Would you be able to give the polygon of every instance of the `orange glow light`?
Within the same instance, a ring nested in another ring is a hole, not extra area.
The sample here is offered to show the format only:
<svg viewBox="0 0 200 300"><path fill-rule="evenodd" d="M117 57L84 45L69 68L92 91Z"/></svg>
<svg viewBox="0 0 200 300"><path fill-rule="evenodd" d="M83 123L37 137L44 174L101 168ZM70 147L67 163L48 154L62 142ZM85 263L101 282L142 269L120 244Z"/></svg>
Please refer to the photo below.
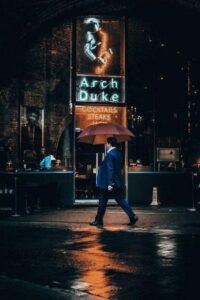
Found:
<svg viewBox="0 0 200 300"><path fill-rule="evenodd" d="M105 73L106 69L110 63L111 61L111 55L108 49L108 34L100 30L99 33L100 33L102 42L101 45L98 56L103 58L105 60L105 64L100 65L102 66L97 66L95 69L95 74L100 75L106 74Z"/></svg>

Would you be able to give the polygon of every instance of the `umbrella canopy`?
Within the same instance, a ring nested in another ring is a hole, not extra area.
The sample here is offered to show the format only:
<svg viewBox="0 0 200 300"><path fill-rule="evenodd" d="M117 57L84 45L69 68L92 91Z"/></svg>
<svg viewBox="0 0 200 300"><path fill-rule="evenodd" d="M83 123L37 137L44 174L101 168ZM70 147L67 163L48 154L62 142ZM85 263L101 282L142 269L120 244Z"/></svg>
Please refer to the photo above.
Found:
<svg viewBox="0 0 200 300"><path fill-rule="evenodd" d="M79 134L78 138L79 142L82 142L90 144L105 144L106 142L107 137L115 137L118 143L130 140L134 135L131 131L118 124L107 123L101 123L97 124L91 125L87 127Z"/></svg>

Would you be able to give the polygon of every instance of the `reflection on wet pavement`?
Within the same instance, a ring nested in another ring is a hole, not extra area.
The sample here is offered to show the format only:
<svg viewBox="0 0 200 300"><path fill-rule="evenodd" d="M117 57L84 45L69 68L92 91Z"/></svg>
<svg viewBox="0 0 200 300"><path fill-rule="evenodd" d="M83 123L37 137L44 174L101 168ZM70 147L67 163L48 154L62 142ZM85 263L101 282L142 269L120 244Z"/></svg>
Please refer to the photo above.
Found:
<svg viewBox="0 0 200 300"><path fill-rule="evenodd" d="M74 230L30 227L31 228L4 227L0 229L1 238L0 251L0 276L5 275L9 277L21 279L42 285L63 290L71 290L79 293L84 292L93 297L98 296L105 299L196 299L195 293L198 292L198 278L200 263L200 234L187 233L174 230L153 230L149 232L138 228L134 229L111 227L101 229L97 228L75 228Z"/></svg>
<svg viewBox="0 0 200 300"><path fill-rule="evenodd" d="M75 262L79 262L80 265L79 272L80 270L79 277L75 279L76 284L76 288L89 291L91 294L100 296L107 299L111 299L120 287L116 287L112 280L112 272L134 273L135 271L134 266L126 265L123 260L119 259L118 255L106 250L104 245L101 240L102 235L102 231L97 229L96 233L82 238L81 241L81 245L80 249L75 249L73 252L73 259ZM79 238L74 240L74 244L77 246L80 242Z"/></svg>

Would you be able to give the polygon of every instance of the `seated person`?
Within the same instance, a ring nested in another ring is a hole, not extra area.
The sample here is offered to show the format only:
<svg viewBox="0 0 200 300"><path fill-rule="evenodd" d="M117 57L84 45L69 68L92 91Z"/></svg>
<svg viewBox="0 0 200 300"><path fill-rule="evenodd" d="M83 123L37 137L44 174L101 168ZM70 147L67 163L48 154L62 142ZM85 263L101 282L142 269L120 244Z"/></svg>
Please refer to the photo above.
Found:
<svg viewBox="0 0 200 300"><path fill-rule="evenodd" d="M6 162L8 161L10 154L9 140L11 136L5 137L7 136L2 135L1 137L0 135L0 170L6 170Z"/></svg>
<svg viewBox="0 0 200 300"><path fill-rule="evenodd" d="M38 159L40 163L42 159L46 156L47 156L47 152L45 147L43 145L40 149L40 154L39 152Z"/></svg>
<svg viewBox="0 0 200 300"><path fill-rule="evenodd" d="M41 170L48 170L52 169L53 165L53 162L57 159L55 159L54 155L50 154L47 154L42 160L40 163L40 166Z"/></svg>
<svg viewBox="0 0 200 300"><path fill-rule="evenodd" d="M26 171L27 168L27 170L31 170L38 169L38 161L36 152L33 150L26 150L24 151L23 162L23 167Z"/></svg>

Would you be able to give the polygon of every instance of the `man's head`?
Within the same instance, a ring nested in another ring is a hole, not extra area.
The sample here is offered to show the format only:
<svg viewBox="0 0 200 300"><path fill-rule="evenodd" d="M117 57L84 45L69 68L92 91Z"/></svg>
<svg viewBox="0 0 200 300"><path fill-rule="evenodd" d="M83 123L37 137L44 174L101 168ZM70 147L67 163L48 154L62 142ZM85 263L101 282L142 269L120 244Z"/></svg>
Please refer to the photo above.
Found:
<svg viewBox="0 0 200 300"><path fill-rule="evenodd" d="M117 141L115 137L108 137L107 140L106 146L107 150L112 147L116 147L117 145Z"/></svg>
<svg viewBox="0 0 200 300"><path fill-rule="evenodd" d="M45 147L41 147L40 151L41 155L45 155L46 153L46 148Z"/></svg>
<svg viewBox="0 0 200 300"><path fill-rule="evenodd" d="M98 31L101 27L101 21L99 19L93 17L85 19L84 23L87 24L87 30L94 33Z"/></svg>
<svg viewBox="0 0 200 300"><path fill-rule="evenodd" d="M28 107L27 110L27 119L29 123L34 124L38 123L39 117L39 112L37 108L32 107Z"/></svg>

